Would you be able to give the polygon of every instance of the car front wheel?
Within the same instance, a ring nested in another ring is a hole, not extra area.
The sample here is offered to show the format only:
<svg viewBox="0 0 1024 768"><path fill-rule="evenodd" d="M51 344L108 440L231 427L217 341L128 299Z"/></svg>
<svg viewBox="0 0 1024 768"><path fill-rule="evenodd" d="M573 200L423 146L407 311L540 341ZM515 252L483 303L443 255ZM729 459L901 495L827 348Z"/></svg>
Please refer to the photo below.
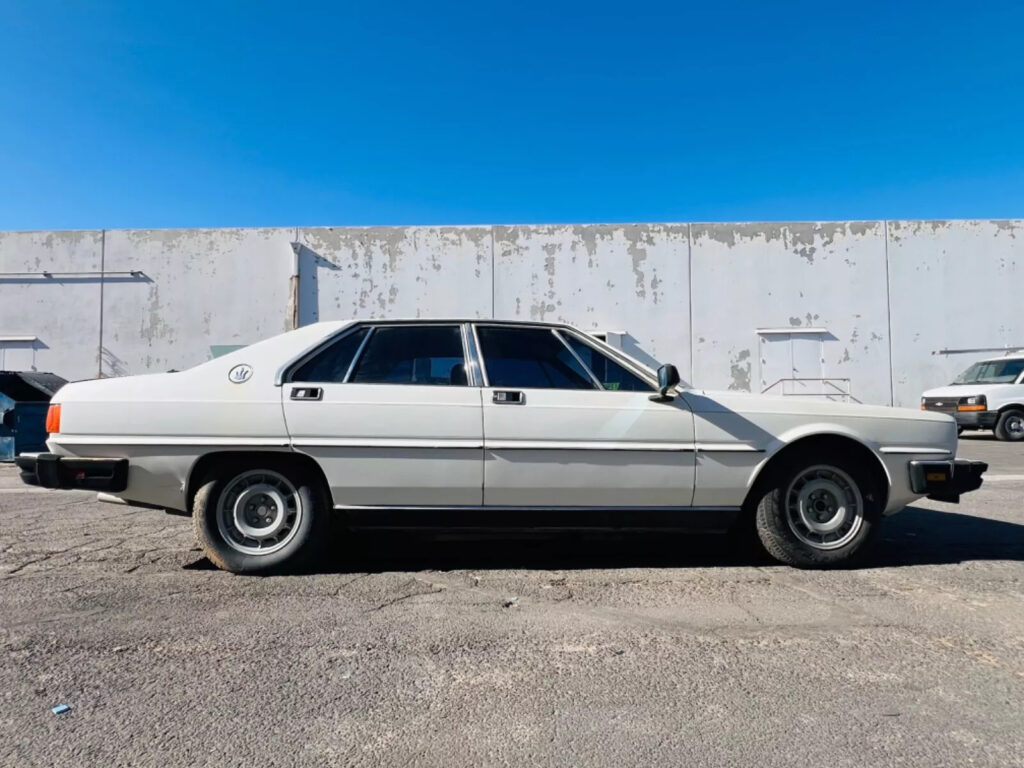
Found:
<svg viewBox="0 0 1024 768"><path fill-rule="evenodd" d="M758 537L769 554L783 563L802 568L827 567L846 564L858 553L869 539L881 513L877 492L872 488L869 475L855 467L852 461L831 461L809 458L792 461L771 476L758 503L755 517Z"/></svg>
<svg viewBox="0 0 1024 768"><path fill-rule="evenodd" d="M219 568L235 573L253 574L301 569L312 564L321 551L326 539L328 510L321 489L301 471L270 468L234 468L223 469L210 475L197 491L193 504L193 525L197 538L209 560Z"/></svg>
<svg viewBox="0 0 1024 768"><path fill-rule="evenodd" d="M1018 441L1024 439L1024 411L1012 409L1004 412L1000 415L995 427L995 435L999 440L1010 441Z"/></svg>

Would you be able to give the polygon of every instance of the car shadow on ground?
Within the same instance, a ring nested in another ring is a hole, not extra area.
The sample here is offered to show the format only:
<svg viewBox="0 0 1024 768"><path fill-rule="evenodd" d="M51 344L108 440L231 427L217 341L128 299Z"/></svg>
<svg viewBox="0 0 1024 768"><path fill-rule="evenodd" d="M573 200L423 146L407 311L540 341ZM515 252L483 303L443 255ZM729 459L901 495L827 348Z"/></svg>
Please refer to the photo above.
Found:
<svg viewBox="0 0 1024 768"><path fill-rule="evenodd" d="M332 537L331 553L316 571L323 573L351 573L436 570L570 570L638 567L647 568L734 567L769 565L775 563L742 535L695 535L667 531L645 532L607 532L603 531L470 533L448 530L416 531L342 531ZM970 561L1001 560L1024 561L1024 525L911 506L894 517L886 519L867 554L851 567L864 568L954 564ZM189 569L213 568L204 557L185 566Z"/></svg>

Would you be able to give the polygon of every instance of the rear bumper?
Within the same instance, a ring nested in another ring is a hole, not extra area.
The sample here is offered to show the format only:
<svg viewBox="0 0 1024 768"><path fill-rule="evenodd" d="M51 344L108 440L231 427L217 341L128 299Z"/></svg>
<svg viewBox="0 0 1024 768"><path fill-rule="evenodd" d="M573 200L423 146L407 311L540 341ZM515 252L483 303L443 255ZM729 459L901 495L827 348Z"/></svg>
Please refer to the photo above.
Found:
<svg viewBox="0 0 1024 768"><path fill-rule="evenodd" d="M947 502L958 503L961 494L978 489L982 483L982 475L989 467L985 462L956 459L954 460L937 460L913 461L909 463L910 484L913 492L926 495L930 499Z"/></svg>
<svg viewBox="0 0 1024 768"><path fill-rule="evenodd" d="M65 457L50 453L29 454L17 455L15 462L21 471L21 478L26 484L55 489L81 489L112 492L116 493L126 490L128 477L128 460L123 458L91 458Z"/></svg>

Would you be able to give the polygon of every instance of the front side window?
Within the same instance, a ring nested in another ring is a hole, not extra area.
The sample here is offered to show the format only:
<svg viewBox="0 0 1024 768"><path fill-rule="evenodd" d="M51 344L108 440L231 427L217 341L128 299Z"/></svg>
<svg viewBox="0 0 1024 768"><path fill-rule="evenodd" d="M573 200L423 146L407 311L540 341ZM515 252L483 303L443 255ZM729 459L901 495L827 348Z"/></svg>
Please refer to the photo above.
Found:
<svg viewBox="0 0 1024 768"><path fill-rule="evenodd" d="M310 382L339 383L344 381L353 359L369 329L360 328L323 349L296 369L291 380L295 382Z"/></svg>
<svg viewBox="0 0 1024 768"><path fill-rule="evenodd" d="M655 391L652 386L613 360L588 345L570 333L562 333L563 337L577 355L600 382L604 389L614 391L646 392Z"/></svg>
<svg viewBox="0 0 1024 768"><path fill-rule="evenodd" d="M565 345L548 329L528 328L490 327L477 327L480 348L490 387L557 389L597 389L596 385Z"/></svg>
<svg viewBox="0 0 1024 768"><path fill-rule="evenodd" d="M356 364L349 381L353 383L381 383L450 386L467 386L467 379L460 326L384 326L375 328Z"/></svg>

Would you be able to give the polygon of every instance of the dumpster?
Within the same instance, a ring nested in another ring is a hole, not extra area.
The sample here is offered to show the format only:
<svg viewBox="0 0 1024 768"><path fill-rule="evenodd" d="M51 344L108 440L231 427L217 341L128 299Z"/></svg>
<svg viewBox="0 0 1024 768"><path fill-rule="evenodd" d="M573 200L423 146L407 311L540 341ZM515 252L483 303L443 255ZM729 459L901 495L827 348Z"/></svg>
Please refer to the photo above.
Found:
<svg viewBox="0 0 1024 768"><path fill-rule="evenodd" d="M67 381L53 373L0 371L0 461L12 461L18 453L46 451L45 442L46 438L45 421L50 399Z"/></svg>

